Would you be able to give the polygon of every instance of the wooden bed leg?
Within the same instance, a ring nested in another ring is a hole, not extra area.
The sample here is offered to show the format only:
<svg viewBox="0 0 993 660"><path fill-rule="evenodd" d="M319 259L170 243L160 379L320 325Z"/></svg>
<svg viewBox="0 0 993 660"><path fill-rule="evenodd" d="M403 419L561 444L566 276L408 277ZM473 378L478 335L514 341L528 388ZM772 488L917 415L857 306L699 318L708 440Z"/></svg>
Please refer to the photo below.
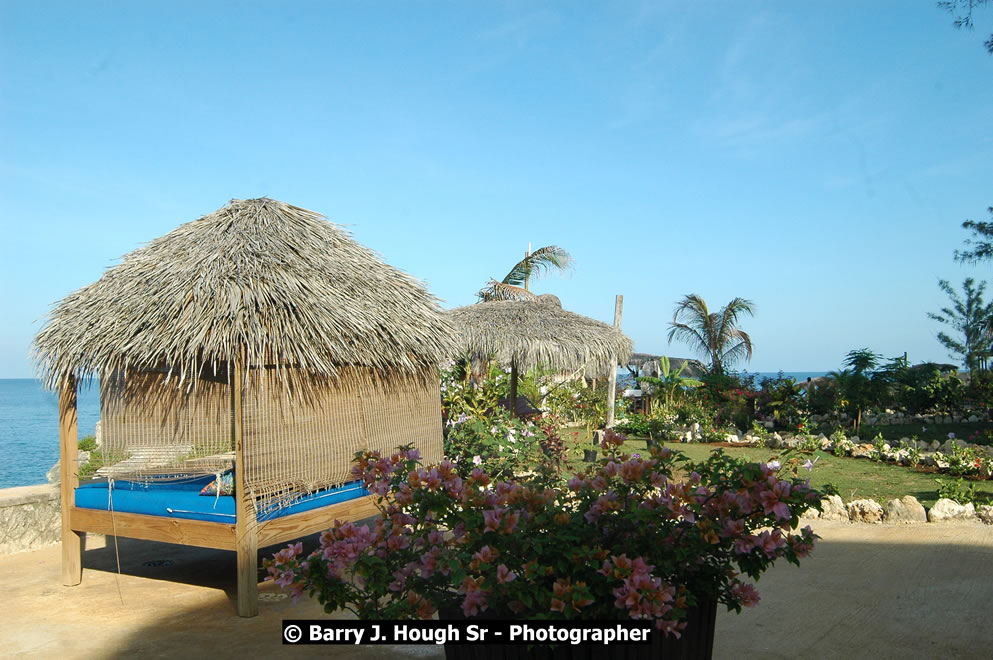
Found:
<svg viewBox="0 0 993 660"><path fill-rule="evenodd" d="M236 541L237 555L237 583L238 615L244 617L255 617L258 613L258 529L254 500L248 492L244 446L243 389L245 375L246 353L243 345L235 362L231 384L233 421L232 426L232 438L235 452Z"/></svg>
<svg viewBox="0 0 993 660"><path fill-rule="evenodd" d="M60 499L62 534L62 563L63 585L68 586L77 586L81 581L82 532L72 531L70 515L74 500L74 492L78 484L77 396L76 380L70 376L60 389L59 395L60 467Z"/></svg>
<svg viewBox="0 0 993 660"><path fill-rule="evenodd" d="M249 529L242 530L240 523L237 541L237 568L238 578L237 583L238 614L242 617L253 617L258 615L258 543L257 526L253 524L244 526Z"/></svg>
<svg viewBox="0 0 993 660"><path fill-rule="evenodd" d="M82 547L82 532L75 532L64 527L62 537L62 566L63 584L66 586L78 586L81 582L82 567L81 563ZM68 523L63 522L64 526Z"/></svg>

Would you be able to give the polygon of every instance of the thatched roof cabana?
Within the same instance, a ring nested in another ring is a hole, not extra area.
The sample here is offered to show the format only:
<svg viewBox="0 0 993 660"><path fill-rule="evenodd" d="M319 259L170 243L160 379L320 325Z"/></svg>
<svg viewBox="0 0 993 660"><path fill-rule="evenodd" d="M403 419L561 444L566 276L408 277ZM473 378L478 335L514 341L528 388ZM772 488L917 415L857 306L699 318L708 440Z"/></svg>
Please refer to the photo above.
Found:
<svg viewBox="0 0 993 660"><path fill-rule="evenodd" d="M33 347L39 371L48 387L59 390L63 518L63 574L65 585L80 583L80 536L87 531L238 551L239 614L256 614L256 548L292 539L326 528L333 519L359 519L375 512L370 496L352 485L351 462L357 450L376 449L388 455L399 445L414 444L427 461L440 459L442 442L438 364L452 352L451 330L436 301L417 281L388 265L315 212L266 198L232 201L228 206L180 227L129 254L99 279L57 303ZM105 469L107 495L92 497L94 483L79 489L76 444L76 381L96 376L100 378L104 453L117 461ZM227 515L201 502L197 491L180 506L161 506L162 499L187 497L180 486L215 475L218 492L223 484L222 471L230 472L235 501ZM113 507L113 498L128 498L129 512Z"/></svg>
<svg viewBox="0 0 993 660"><path fill-rule="evenodd" d="M367 367L383 373L416 374L434 365L450 350L450 331L434 298L413 278L386 264L318 213L266 198L232 201L228 206L186 224L128 254L96 282L74 292L55 305L48 322L35 341L34 352L42 378L51 389L67 377L108 376L114 373L168 367L179 380L195 379L233 360L243 345L247 351L247 366L289 365L308 373L335 377L343 365Z"/></svg>
<svg viewBox="0 0 993 660"><path fill-rule="evenodd" d="M516 390L514 377L519 369L526 370L539 365L563 371L586 367L591 374L604 373L614 364L624 363L633 348L632 341L615 328L599 321L563 310L557 296L546 294L533 301L489 301L450 310L447 315L455 329L457 343L463 354L472 359L486 360L492 357L512 368L512 390Z"/></svg>
<svg viewBox="0 0 993 660"><path fill-rule="evenodd" d="M633 342L618 330L602 322L564 310L557 296L544 294L535 301L492 301L456 308L447 312L447 316L454 327L458 346L472 358L487 359L491 356L505 364L515 363L518 369L527 370L540 364L556 370L570 370L585 366L593 373L603 373L610 367L612 358L623 364L633 349Z"/></svg>

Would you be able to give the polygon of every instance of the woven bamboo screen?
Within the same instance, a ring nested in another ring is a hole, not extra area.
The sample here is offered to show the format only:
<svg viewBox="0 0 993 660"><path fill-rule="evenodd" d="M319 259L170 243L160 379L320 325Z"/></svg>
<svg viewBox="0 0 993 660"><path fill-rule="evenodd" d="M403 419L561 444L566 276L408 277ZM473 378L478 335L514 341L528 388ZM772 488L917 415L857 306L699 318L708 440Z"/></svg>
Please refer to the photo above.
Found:
<svg viewBox="0 0 993 660"><path fill-rule="evenodd" d="M432 373L427 385L419 379L385 381L376 379L367 370L347 369L334 386L312 387L304 394L291 399L278 374L270 370L252 371L245 394L245 455L247 482L256 495L265 498L310 491L352 480L351 469L355 453L365 449L375 449L388 456L400 445L409 444L419 447L426 462L436 462L442 457L440 397L437 375Z"/></svg>
<svg viewBox="0 0 993 660"><path fill-rule="evenodd" d="M245 474L250 492L263 499L283 499L353 480L351 469L355 452L373 448L389 456L398 445L411 444L419 448L426 463L437 462L443 455L439 384L436 371L419 378L382 380L366 369L344 369L336 380L311 381L310 387L289 389L284 374L272 369L257 369L249 372L243 399ZM167 379L164 373L144 373L109 379L101 387L104 451L116 464L97 473L105 476L173 479L191 475L211 474L229 467L233 461L231 389L225 381L200 380L190 392Z"/></svg>
<svg viewBox="0 0 993 660"><path fill-rule="evenodd" d="M224 380L199 379L191 390L180 386L163 372L131 372L125 377L119 374L101 382L101 413L104 457L113 464L98 470L98 476L135 477L146 479L179 477L184 472L190 475L210 474L230 467L233 460L230 389Z"/></svg>

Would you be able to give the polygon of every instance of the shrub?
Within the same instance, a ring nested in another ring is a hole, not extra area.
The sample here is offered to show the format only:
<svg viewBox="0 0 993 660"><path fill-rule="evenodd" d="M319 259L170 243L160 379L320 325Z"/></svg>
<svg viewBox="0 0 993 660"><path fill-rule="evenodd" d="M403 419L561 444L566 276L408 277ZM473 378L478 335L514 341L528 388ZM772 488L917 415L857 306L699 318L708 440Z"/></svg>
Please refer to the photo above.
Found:
<svg viewBox="0 0 993 660"><path fill-rule="evenodd" d="M758 603L758 593L745 576L755 580L780 557L794 564L811 552L816 537L809 527L796 531L802 510L820 507L821 494L800 480L781 476L772 465L747 463L716 452L705 462L693 463L667 448L651 448L648 457L619 454L624 438L608 432L602 446L605 456L563 485L558 477L542 469L528 479L497 483L479 469L462 479L450 462L422 468L416 450L402 448L388 459L372 452L359 456L352 472L380 497L381 514L374 528L343 522L321 535L320 549L303 557L301 544L291 545L264 563L271 579L297 596L307 592L328 610L347 609L364 619L430 618L438 611L459 608L465 616L558 620L647 619L668 634L678 634L690 606L715 599L734 611Z"/></svg>

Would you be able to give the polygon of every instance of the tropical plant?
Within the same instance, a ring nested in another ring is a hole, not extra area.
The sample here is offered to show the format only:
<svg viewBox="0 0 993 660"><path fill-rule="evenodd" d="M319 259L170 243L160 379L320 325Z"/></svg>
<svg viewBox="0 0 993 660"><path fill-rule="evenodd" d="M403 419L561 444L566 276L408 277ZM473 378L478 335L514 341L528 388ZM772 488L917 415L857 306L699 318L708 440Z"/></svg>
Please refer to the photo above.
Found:
<svg viewBox="0 0 993 660"><path fill-rule="evenodd" d="M755 412L766 418L772 418L779 427L795 429L808 412L807 407L807 402L802 385L797 383L794 378L786 376L780 371L775 378L763 378L761 382L761 389L757 395Z"/></svg>
<svg viewBox="0 0 993 660"><path fill-rule="evenodd" d="M525 258L518 262L500 282L491 279L487 286L478 292L478 296L482 301L497 300L533 300L537 297L529 290L529 282L532 277L537 277L551 270L563 271L571 267L572 257L567 251L555 245L551 245L527 252Z"/></svg>
<svg viewBox="0 0 993 660"><path fill-rule="evenodd" d="M540 463L532 475L508 482L495 481L478 468L463 479L451 462L422 468L417 451L404 447L389 458L372 451L359 456L353 472L379 499L380 515L374 528L341 522L321 535L320 547L307 557L300 544L290 545L265 563L270 579L297 595L309 593L329 611L348 609L363 619L430 619L436 612L458 610L465 616L557 620L648 619L664 632L678 635L690 608L717 601L736 611L759 602L753 581L780 557L794 564L811 552L816 537L809 526L796 532L801 513L809 507L819 509L822 495L802 480L783 475L773 464L747 463L718 452L698 464L665 447L650 447L647 456L622 454L623 437L608 431L601 446L605 456L563 484L559 476Z"/></svg>
<svg viewBox="0 0 993 660"><path fill-rule="evenodd" d="M750 336L737 326L741 317L754 315L754 302L737 296L717 312L711 313L702 297L696 294L687 294L676 306L668 335L669 343L675 338L688 344L690 348L710 360L709 369L711 373L723 374L726 368L741 360L750 360L753 348Z"/></svg>
<svg viewBox="0 0 993 660"><path fill-rule="evenodd" d="M498 406L501 397L506 397L509 390L506 374L493 364L484 365L481 373L474 379L471 370L471 363L467 358L443 364L440 373L440 385L442 401L442 416L447 423L446 428L452 425L455 420L463 420L467 418L486 419Z"/></svg>
<svg viewBox="0 0 993 660"><path fill-rule="evenodd" d="M463 417L451 420L444 441L444 454L452 462L460 476L465 477L478 468L490 474L494 479L512 479L516 475L530 470L538 463L558 462L565 459L564 446L558 434L558 427L552 419L540 418L534 421L513 417L504 408L495 408L487 418Z"/></svg>
<svg viewBox="0 0 993 660"><path fill-rule="evenodd" d="M861 427L863 413L878 403L886 391L886 382L876 371L882 356L866 348L849 351L843 363L843 370L831 372L827 375L835 380L840 394L840 403L851 415L855 432L858 433Z"/></svg>
<svg viewBox="0 0 993 660"><path fill-rule="evenodd" d="M965 505L974 502L976 498L976 492L975 485L971 483L967 483L964 479L959 478L950 480L938 479L934 479L938 485L937 492L939 498L950 499L961 505Z"/></svg>
<svg viewBox="0 0 993 660"><path fill-rule="evenodd" d="M945 325L956 331L961 339L955 338L942 331L938 333L937 339L949 352L951 356L961 359L964 366L972 372L986 369L993 334L990 327L993 322L993 302L985 304L982 297L987 283L981 282L976 287L973 278L966 278L963 283L963 298L958 295L946 280L939 280L939 286L950 298L952 306L942 308L938 314L928 312L928 317Z"/></svg>
<svg viewBox="0 0 993 660"><path fill-rule="evenodd" d="M659 369L659 377L649 376L641 376L634 378L638 383L650 385L653 389L653 397L662 397L660 402L665 408L670 408L674 402L676 393L685 388L694 388L702 386L703 382L699 380L681 376L688 367L690 362L684 361L676 372L672 370L669 358L665 356L661 356L658 361Z"/></svg>

